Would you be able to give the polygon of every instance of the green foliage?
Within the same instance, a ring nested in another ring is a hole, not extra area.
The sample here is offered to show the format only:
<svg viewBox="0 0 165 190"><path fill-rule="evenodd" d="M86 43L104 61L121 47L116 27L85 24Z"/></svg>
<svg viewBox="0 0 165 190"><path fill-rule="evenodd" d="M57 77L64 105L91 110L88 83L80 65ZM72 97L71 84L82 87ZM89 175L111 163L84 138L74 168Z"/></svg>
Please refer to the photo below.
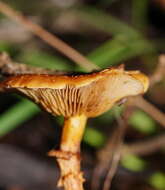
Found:
<svg viewBox="0 0 165 190"><path fill-rule="evenodd" d="M120 35L128 37L127 38L127 39L134 38L134 39L142 35L139 33L131 27L129 26L125 23L116 18L109 14L107 14L104 12L100 10L96 9L92 7L86 6L85 8L84 6L76 10L74 10L77 16L79 17L87 23L88 23L92 26L99 29L100 30L110 33L112 35L116 36Z"/></svg>
<svg viewBox="0 0 165 190"><path fill-rule="evenodd" d="M132 3L133 4L132 7L132 19L134 26L140 30L142 30L143 31L146 26L147 20L148 8L149 0L145 0L141 1L137 0L133 0Z"/></svg>
<svg viewBox="0 0 165 190"><path fill-rule="evenodd" d="M156 130L156 124L154 120L148 115L144 112L140 110L136 110L138 111L135 111L129 119L129 124L134 128L143 133L147 134L151 134L155 132Z"/></svg>
<svg viewBox="0 0 165 190"><path fill-rule="evenodd" d="M2 136L13 130L13 129L21 124L25 121L30 119L40 111L38 107L35 104L28 100L24 99L25 100L22 100L18 103L13 106L8 110L2 114L1 113L0 122L0 136Z"/></svg>
<svg viewBox="0 0 165 190"><path fill-rule="evenodd" d="M32 65L32 66L41 67L48 69L60 70L64 71L63 70L69 71L67 70L72 70L73 68L66 60L61 58L57 56L52 56L44 52L39 51L35 50L31 51L25 51L20 57L21 62Z"/></svg>
<svg viewBox="0 0 165 190"><path fill-rule="evenodd" d="M19 48L14 47L14 45L4 41L0 41L0 52L6 52L10 54L10 56L15 55L17 53L18 49Z"/></svg>
<svg viewBox="0 0 165 190"><path fill-rule="evenodd" d="M6 52L10 52L10 51L12 48L10 44L6 42L2 42L1 40L0 45L0 52L5 51Z"/></svg>
<svg viewBox="0 0 165 190"><path fill-rule="evenodd" d="M137 172L144 170L146 166L146 162L139 157L135 155L131 154L127 154L126 156L125 154L121 161L122 166L132 171Z"/></svg>
<svg viewBox="0 0 165 190"><path fill-rule="evenodd" d="M157 172L153 174L149 179L149 184L153 187L158 190L164 190L165 188L165 173L159 172Z"/></svg>
<svg viewBox="0 0 165 190"><path fill-rule="evenodd" d="M89 145L95 148L99 148L104 145L106 138L104 134L102 134L102 132L90 127L87 127L85 131L85 132L84 136L83 141Z"/></svg>
<svg viewBox="0 0 165 190"><path fill-rule="evenodd" d="M82 8L77 10L76 11L76 15L80 17L80 19L88 23L92 26L96 28L112 35L113 35L113 39L107 41L89 55L89 59L90 59L99 66L103 68L114 65L133 57L146 54L155 52L155 48L154 45L144 38L144 36L138 31L114 17L99 10L89 7Z"/></svg>

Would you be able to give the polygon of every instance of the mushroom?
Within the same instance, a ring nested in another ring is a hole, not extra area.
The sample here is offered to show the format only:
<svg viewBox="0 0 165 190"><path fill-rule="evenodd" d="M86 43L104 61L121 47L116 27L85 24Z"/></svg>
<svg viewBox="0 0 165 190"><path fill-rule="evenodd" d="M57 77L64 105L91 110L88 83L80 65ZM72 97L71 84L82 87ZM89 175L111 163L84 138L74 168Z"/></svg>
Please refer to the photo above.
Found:
<svg viewBox="0 0 165 190"><path fill-rule="evenodd" d="M71 76L63 75L29 74L25 74L12 76L0 83L0 87L4 89L16 90L24 94L42 106L47 111L54 115L61 115L65 118L61 140L60 150L54 150L50 151L49 155L57 157L57 161L60 167L61 173L61 177L58 183L58 186L63 186L65 190L83 190L83 184L84 180L83 175L80 169L80 145L87 119L91 117L95 117L107 111L116 103L126 97L142 94L147 91L149 84L148 77L140 72L138 71L125 71L122 66L114 68L109 68L95 73Z"/></svg>

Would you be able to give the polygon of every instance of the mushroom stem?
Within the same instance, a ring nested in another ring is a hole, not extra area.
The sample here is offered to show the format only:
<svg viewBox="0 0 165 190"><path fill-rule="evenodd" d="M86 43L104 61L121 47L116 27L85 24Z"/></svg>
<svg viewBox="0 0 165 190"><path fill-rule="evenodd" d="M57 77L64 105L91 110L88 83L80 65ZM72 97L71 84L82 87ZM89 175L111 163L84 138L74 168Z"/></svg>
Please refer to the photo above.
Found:
<svg viewBox="0 0 165 190"><path fill-rule="evenodd" d="M87 117L83 115L78 115L80 116L75 116L65 119L64 126L62 134L60 149L60 151L54 151L54 150L50 152L50 155L53 156L57 157L57 161L60 167L61 173L61 177L58 183L59 187L63 186L65 190L83 190L83 181L84 183L83 173L81 172L80 165L81 160L80 155L80 145L83 135L87 119Z"/></svg>

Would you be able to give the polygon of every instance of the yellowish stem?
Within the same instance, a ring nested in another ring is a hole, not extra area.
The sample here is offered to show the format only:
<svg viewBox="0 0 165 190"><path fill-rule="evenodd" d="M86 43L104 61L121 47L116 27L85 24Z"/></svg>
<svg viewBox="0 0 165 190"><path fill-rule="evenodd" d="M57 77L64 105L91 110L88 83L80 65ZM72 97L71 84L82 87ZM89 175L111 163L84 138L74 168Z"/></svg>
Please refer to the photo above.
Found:
<svg viewBox="0 0 165 190"><path fill-rule="evenodd" d="M83 115L79 115L81 116L76 116L65 119L64 126L62 134L60 149L60 151L52 151L51 150L50 155L54 156L53 155L57 157L57 161L60 167L61 173L61 177L58 183L59 187L63 186L65 190L83 190L83 181L84 183L83 173L81 172L80 165L81 160L80 157L80 144L82 139L87 118Z"/></svg>
<svg viewBox="0 0 165 190"><path fill-rule="evenodd" d="M86 116L82 115L80 116L75 116L68 119L65 119L63 131L62 135L61 144L61 150L66 151L73 152L71 153L76 153L80 151L80 145L84 131L84 130L86 123Z"/></svg>

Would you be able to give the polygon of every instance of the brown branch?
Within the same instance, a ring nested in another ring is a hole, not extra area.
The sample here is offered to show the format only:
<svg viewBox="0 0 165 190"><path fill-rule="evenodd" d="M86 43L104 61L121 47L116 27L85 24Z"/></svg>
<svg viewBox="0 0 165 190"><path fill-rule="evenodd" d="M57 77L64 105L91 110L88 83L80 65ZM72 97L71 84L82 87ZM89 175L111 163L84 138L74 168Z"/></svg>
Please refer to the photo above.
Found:
<svg viewBox="0 0 165 190"><path fill-rule="evenodd" d="M115 149L116 140L118 135L118 129L119 131L118 127L117 130L113 132L113 133L108 140L108 141L104 147L100 150L97 153L97 158L98 160L96 165L93 171L93 173L91 183L91 189L95 190L99 189L100 183L100 177L104 174L113 158L113 153Z"/></svg>
<svg viewBox="0 0 165 190"><path fill-rule="evenodd" d="M115 154L114 155L112 160L112 164L111 164L108 172L104 182L103 189L104 190L109 190L111 188L112 180L115 174L120 160L121 154L121 146L122 148L121 143L119 147L118 145L118 149L117 149Z"/></svg>
<svg viewBox="0 0 165 190"><path fill-rule="evenodd" d="M0 53L0 71L2 75L8 75L25 74L55 74L57 75L67 73L65 72L53 70L42 68L30 66L26 64L18 63L13 62L10 58L7 53L3 52L4 53Z"/></svg>
<svg viewBox="0 0 165 190"><path fill-rule="evenodd" d="M99 67L98 67L90 61L84 56L64 42L54 35L50 33L44 29L40 26L32 22L21 14L10 7L6 4L4 2L0 1L0 12L1 12L5 15L26 27L29 30L34 34L50 45L54 48L56 49L64 55L71 59L73 61L77 64L84 68L88 71L99 69Z"/></svg>
<svg viewBox="0 0 165 190"><path fill-rule="evenodd" d="M141 96L136 96L138 97L129 98L128 104L131 106L136 106L136 107L141 109L151 116L154 119L164 127L165 127L165 114L158 109L152 104L146 100Z"/></svg>
<svg viewBox="0 0 165 190"><path fill-rule="evenodd" d="M154 73L150 78L150 87L154 85L156 83L160 82L163 78L164 76L165 78L165 54L163 54L159 56L159 58L158 65Z"/></svg>
<svg viewBox="0 0 165 190"><path fill-rule="evenodd" d="M118 118L117 117L118 125L118 126L113 133L106 144L105 147L100 150L97 154L98 162L93 172L91 187L91 189L93 189L95 190L99 188L100 182L100 176L102 176L109 167L109 169L107 175L105 179L104 185L103 189L110 189L111 183L114 176L120 159L121 151L121 147L122 147L125 130L127 125L125 121L127 121L126 120L125 116L124 119Z"/></svg>
<svg viewBox="0 0 165 190"><path fill-rule="evenodd" d="M150 138L150 139L142 141L143 142L138 142L130 144L124 145L123 144L122 151L122 156L129 153L141 155L147 155L155 152L156 151L160 150L161 148L165 148L165 134L158 136Z"/></svg>
<svg viewBox="0 0 165 190"><path fill-rule="evenodd" d="M117 132L119 132L117 136L117 140L116 141L117 145L115 145L115 150L113 154L112 162L110 163L110 167L104 182L103 189L104 190L109 190L111 187L112 180L116 172L121 156L121 152L123 143L123 139L125 134L125 132L127 125L125 120L120 117L118 117L117 120L119 129L121 129Z"/></svg>

